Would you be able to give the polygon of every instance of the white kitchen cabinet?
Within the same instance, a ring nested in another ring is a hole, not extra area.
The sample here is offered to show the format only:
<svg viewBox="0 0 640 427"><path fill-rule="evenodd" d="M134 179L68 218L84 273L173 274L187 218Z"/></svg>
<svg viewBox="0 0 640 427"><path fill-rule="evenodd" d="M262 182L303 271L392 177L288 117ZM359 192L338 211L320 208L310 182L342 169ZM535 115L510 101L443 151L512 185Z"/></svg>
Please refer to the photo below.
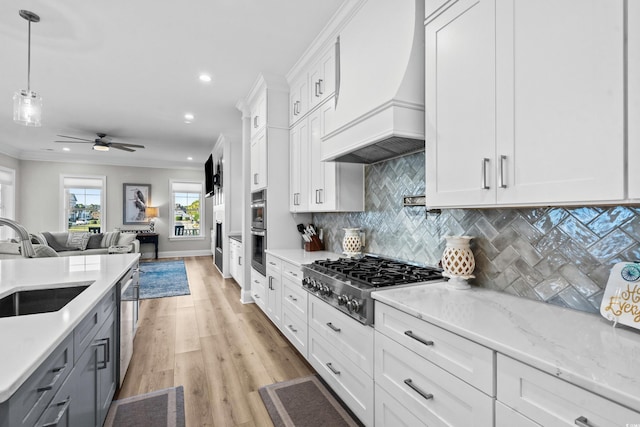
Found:
<svg viewBox="0 0 640 427"><path fill-rule="evenodd" d="M375 425L389 427L428 427L421 419L410 412L395 398L388 393L376 383L375 388Z"/></svg>
<svg viewBox="0 0 640 427"><path fill-rule="evenodd" d="M573 425L592 426L622 426L640 422L640 413L634 411L558 378L503 355L498 355L497 362L497 400L535 422L546 427ZM513 424L499 422L496 426L505 427Z"/></svg>
<svg viewBox="0 0 640 427"><path fill-rule="evenodd" d="M636 201L640 200L640 164L635 160L640 158L640 114L640 80L636 77L640 75L640 2L636 1L627 2L628 24L627 50L628 54L628 79L627 83L628 93L628 159L634 159L628 162L629 172L629 198Z"/></svg>
<svg viewBox="0 0 640 427"><path fill-rule="evenodd" d="M267 253L266 262L266 283L265 296L266 298L265 311L275 325L280 328L282 323L282 280L281 276L282 264L282 260Z"/></svg>
<svg viewBox="0 0 640 427"><path fill-rule="evenodd" d="M251 143L250 155L251 159L251 191L253 192L267 187L267 136L266 128L262 130L262 131L252 138Z"/></svg>
<svg viewBox="0 0 640 427"><path fill-rule="evenodd" d="M307 212L309 209L309 190L310 186L309 179L310 175L309 166L309 123L306 118L292 127L290 131L290 171L289 206L291 212Z"/></svg>
<svg viewBox="0 0 640 427"><path fill-rule="evenodd" d="M252 138L265 128L267 123L267 111L268 107L267 100L267 90L263 89L250 107L251 121L251 136Z"/></svg>
<svg viewBox="0 0 640 427"><path fill-rule="evenodd" d="M308 73L304 72L296 81L292 82L290 86L289 105L289 122L291 126L301 118L305 116L309 109L309 88Z"/></svg>
<svg viewBox="0 0 640 427"><path fill-rule="evenodd" d="M307 309L308 293L302 289L301 279L302 275L300 268L292 265L288 263L284 263L282 273L282 332L305 358L308 358L308 328ZM299 278L291 278L291 273L299 275Z"/></svg>
<svg viewBox="0 0 640 427"><path fill-rule="evenodd" d="M230 273L234 280L242 287L244 282L243 277L243 247L242 243L235 239L231 238L229 241L230 257L229 255L230 267Z"/></svg>
<svg viewBox="0 0 640 427"><path fill-rule="evenodd" d="M426 68L426 162L427 204L431 207L570 204L618 201L625 199L624 116L624 18L622 1L594 0L542 1L520 0L461 0L447 7L426 8L436 11L425 20Z"/></svg>
<svg viewBox="0 0 640 427"><path fill-rule="evenodd" d="M334 99L330 98L294 126L291 130L291 147L292 153L291 164L297 163L298 170L290 175L290 207L292 212L321 212L360 211L364 210L364 166L360 164L328 162L321 161L323 143L321 138L330 126L334 111Z"/></svg>
<svg viewBox="0 0 640 427"><path fill-rule="evenodd" d="M512 427L516 426L521 427L541 427L540 424L536 423L505 405L501 402L497 401L495 403L495 414L496 418L495 427Z"/></svg>
<svg viewBox="0 0 640 427"><path fill-rule="evenodd" d="M262 311L266 313L267 296L266 291L266 278L256 270L252 268L251 271L251 296L253 300L258 306Z"/></svg>
<svg viewBox="0 0 640 427"><path fill-rule="evenodd" d="M336 73L336 46L332 45L319 55L317 60L312 66L309 72L309 89L310 94L309 98L310 110L316 106L321 104L326 99L327 99L335 93Z"/></svg>
<svg viewBox="0 0 640 427"><path fill-rule="evenodd" d="M371 377L339 351L317 331L313 327L309 327L309 362L331 388L345 403L365 426L374 426L374 383Z"/></svg>

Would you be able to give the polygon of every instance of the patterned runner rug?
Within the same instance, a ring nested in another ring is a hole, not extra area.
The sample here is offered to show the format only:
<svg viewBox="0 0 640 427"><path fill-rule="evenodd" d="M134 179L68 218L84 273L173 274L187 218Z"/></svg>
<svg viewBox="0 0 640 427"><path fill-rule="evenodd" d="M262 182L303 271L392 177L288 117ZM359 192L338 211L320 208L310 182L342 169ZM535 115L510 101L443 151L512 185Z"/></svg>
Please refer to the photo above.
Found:
<svg viewBox="0 0 640 427"><path fill-rule="evenodd" d="M181 295L188 295L190 292L185 266L181 259L175 261L140 262L140 299L147 299L176 296Z"/></svg>

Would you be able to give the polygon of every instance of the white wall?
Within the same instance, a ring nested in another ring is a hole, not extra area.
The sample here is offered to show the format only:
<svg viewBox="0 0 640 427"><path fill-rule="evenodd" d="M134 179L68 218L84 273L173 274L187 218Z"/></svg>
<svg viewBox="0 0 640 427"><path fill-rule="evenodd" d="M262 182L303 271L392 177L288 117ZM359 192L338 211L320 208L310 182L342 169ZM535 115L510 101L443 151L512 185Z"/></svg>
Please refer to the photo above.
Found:
<svg viewBox="0 0 640 427"><path fill-rule="evenodd" d="M104 165L31 161L21 160L17 169L17 180L20 185L17 195L18 213L16 217L30 232L49 231L56 231L60 229L61 202L60 174L80 174L106 176L107 187L106 214L106 230L112 230L116 227L128 229L140 227L122 225L123 205L123 183L151 184L151 205L159 207L159 217L156 221L155 231L159 233L159 251L167 256L180 256L175 252L186 252L182 255L201 255L211 253L210 232L213 223L211 213L211 199L204 199L205 222L203 229L205 236L204 240L169 241L170 212L173 212L169 194L169 179L204 180L204 169L190 170L154 168L142 168ZM152 251L152 245L145 245L141 249L145 252ZM3 164L3 158L0 154L0 164Z"/></svg>

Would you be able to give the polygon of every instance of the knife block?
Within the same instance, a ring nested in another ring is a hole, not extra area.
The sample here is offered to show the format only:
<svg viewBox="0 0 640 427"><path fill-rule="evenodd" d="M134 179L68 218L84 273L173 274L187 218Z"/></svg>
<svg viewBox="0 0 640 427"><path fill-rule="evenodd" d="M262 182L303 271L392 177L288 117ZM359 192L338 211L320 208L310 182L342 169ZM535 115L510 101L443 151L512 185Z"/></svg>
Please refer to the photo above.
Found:
<svg viewBox="0 0 640 427"><path fill-rule="evenodd" d="M304 250L309 252L314 251L319 251L324 250L324 246L323 242L319 239L317 235L314 235L310 236L312 240L311 242L305 242L304 246Z"/></svg>

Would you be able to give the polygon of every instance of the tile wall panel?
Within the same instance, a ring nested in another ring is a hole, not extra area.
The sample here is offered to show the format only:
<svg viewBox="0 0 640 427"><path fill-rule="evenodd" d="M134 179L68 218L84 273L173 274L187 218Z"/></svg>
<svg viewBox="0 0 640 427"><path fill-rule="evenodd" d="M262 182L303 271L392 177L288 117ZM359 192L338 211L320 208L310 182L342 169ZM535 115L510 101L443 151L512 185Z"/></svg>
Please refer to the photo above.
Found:
<svg viewBox="0 0 640 427"><path fill-rule="evenodd" d="M424 207L402 207L402 197L406 195L419 195L425 192L425 175L424 152L365 167L366 184L365 213L323 213L314 215L314 224L324 229L326 249L341 253L342 227L360 227L366 234L365 252L429 264L437 265L445 246L443 235L473 235L472 248L477 262L475 285L588 312L598 312L611 265L621 261L640 260L640 208L627 206L597 207L565 207L504 209L452 209L426 215Z"/></svg>

